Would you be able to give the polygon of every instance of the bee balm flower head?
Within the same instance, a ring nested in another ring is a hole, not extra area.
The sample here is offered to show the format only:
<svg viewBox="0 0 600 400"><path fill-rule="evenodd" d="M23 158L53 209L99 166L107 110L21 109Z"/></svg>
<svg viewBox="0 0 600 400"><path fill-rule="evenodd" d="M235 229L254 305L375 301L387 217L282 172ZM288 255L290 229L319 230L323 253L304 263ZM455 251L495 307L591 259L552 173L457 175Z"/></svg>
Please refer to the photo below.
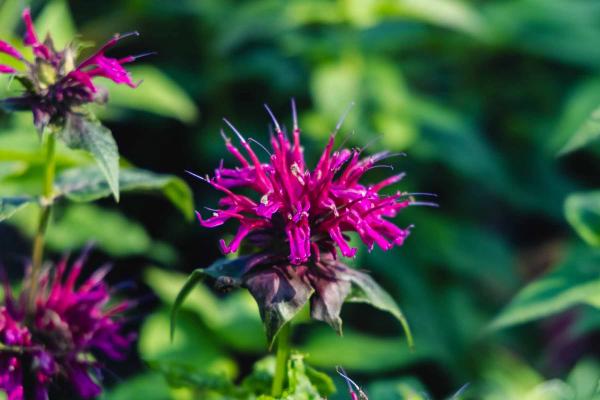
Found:
<svg viewBox="0 0 600 400"><path fill-rule="evenodd" d="M306 165L300 141L300 130L297 123L294 110L294 125L291 139L287 137L274 117L275 135L271 137L272 152L267 163L261 162L251 146L252 139L246 140L230 123L226 121L239 138L245 155L226 137L226 147L240 164L234 168L227 168L222 164L216 169L214 178L205 180L225 195L219 202L221 209L213 210L211 216L205 219L197 212L201 226L213 228L233 219L240 224L236 234L230 242L220 241L221 250L227 254L238 250L244 239L268 250L288 248L288 261L294 265L303 265L311 260L320 261L322 252L337 258L338 252L347 257L353 257L358 250L349 244L346 232L355 232L370 250L376 245L385 250L401 245L409 234L409 229L399 227L389 220L397 215L399 211L415 203L413 198L399 191L391 195L381 195L381 190L401 180L404 174L395 175L374 184L361 183L362 176L382 160L390 156L389 151L362 158L362 151L357 149L334 149L335 132L331 136L316 166L312 170ZM256 193L254 198L235 192L240 188L246 188Z"/></svg>
<svg viewBox="0 0 600 400"><path fill-rule="evenodd" d="M225 167L222 161L213 178L196 176L224 194L217 209L211 209L212 215L205 217L197 213L201 226L213 228L234 220L239 226L231 242L220 240L220 247L224 254L238 251L244 243L251 252L234 260L220 260L207 269L198 270L201 274L213 277L221 287L240 285L248 288L258 303L269 339L310 299L312 317L327 322L337 330L341 330L340 308L345 301L368 302L379 308L390 312L400 319L408 333L406 321L391 298L367 275L344 265L339 256L354 257L358 249L350 244L348 234L355 233L370 251L375 245L386 251L402 245L409 234L410 227L402 228L391 221L402 210L411 205L435 205L431 203L416 201L413 194L398 191L390 195L381 193L383 189L400 181L404 174L393 175L377 183L363 182L365 173L393 154L386 151L365 157L359 149L334 149L335 137L343 119L338 124L313 169L305 163L295 107L292 101L293 129L289 138L269 110L275 129L270 141L271 151L263 148L269 156L268 161L261 161L250 144L255 140L246 138L225 120L240 141L241 149L224 135L226 148L238 162L237 167Z"/></svg>
<svg viewBox="0 0 600 400"><path fill-rule="evenodd" d="M136 32L122 35L117 34L93 54L83 61L76 63L77 47L72 44L61 50L56 49L50 35L44 41L40 41L33 25L29 8L22 13L26 29L23 41L25 46L31 48L34 60L29 60L15 48L6 42L0 40L0 52L22 62L24 69L19 70L7 65L0 65L0 73L15 74L17 79L23 84L25 90L22 96L3 100L0 104L5 108L13 110L32 110L35 125L40 132L50 123L62 124L66 116L83 104L95 102L103 102L107 99L105 91L94 83L95 78L102 77L109 79L119 84L125 84L133 88L137 86L123 65L135 60L141 56L129 56L121 58L113 58L106 56L106 52L113 47L123 38L137 34Z"/></svg>

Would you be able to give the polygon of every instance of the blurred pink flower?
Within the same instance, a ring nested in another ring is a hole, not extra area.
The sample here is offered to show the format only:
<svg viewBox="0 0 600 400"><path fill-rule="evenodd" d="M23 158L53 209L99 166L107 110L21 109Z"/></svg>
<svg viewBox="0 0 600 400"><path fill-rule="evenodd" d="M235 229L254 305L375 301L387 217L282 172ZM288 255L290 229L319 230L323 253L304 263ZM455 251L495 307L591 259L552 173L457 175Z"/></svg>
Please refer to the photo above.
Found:
<svg viewBox="0 0 600 400"><path fill-rule="evenodd" d="M24 290L15 299L6 283L4 304L0 309L0 388L6 391L10 400L22 400L27 390L37 400L48 399L48 387L51 382L62 380L68 381L82 398L93 398L100 394L101 389L98 383L100 363L91 357L92 352L99 353L111 359L121 360L135 336L122 334L122 323L116 317L130 306L126 301L109 306L110 296L109 287L102 281L109 268L100 268L81 284L76 284L86 257L81 257L68 271L67 260L63 259L54 270L46 269L40 277L39 288L36 294L34 312L28 316L25 309L28 293L27 275Z"/></svg>

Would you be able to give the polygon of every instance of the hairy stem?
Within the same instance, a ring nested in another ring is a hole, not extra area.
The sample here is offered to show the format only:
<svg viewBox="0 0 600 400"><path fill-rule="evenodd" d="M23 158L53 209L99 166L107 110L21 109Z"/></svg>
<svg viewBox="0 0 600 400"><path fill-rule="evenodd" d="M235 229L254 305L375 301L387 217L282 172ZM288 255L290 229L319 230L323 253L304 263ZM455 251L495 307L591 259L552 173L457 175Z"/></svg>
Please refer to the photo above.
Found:
<svg viewBox="0 0 600 400"><path fill-rule="evenodd" d="M37 230L34 238L32 254L32 261L28 302L28 311L33 311L35 304L35 295L37 290L39 278L43 261L45 234L47 229L53 203L53 196L54 182L56 163L55 158L56 136L56 132L51 132L46 137L44 147L45 155L44 176L41 200L40 201L41 207Z"/></svg>
<svg viewBox="0 0 600 400"><path fill-rule="evenodd" d="M277 338L277 345L276 362L275 373L272 385L272 397L278 397L282 394L284 383L287 373L287 365L290 354L290 342L292 329L291 326L291 321L282 326Z"/></svg>

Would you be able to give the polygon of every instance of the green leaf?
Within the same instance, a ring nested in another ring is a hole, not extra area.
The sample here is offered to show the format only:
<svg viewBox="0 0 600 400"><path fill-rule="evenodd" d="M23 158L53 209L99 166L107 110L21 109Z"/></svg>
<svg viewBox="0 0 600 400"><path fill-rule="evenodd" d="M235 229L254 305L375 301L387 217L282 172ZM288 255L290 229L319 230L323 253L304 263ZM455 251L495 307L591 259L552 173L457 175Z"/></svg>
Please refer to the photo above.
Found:
<svg viewBox="0 0 600 400"><path fill-rule="evenodd" d="M136 255L145 256L164 263L172 263L177 261L177 252L167 244L155 241L147 234L143 226L118 212L102 208L92 204L70 204L65 207L61 205L56 206L53 213L53 222L47 233L46 240L47 246L51 249L58 252L69 252L83 247L91 241L99 248L110 255L118 257ZM14 225L24 234L33 237L37 228L38 210L34 207L29 207L12 218L9 222Z"/></svg>
<svg viewBox="0 0 600 400"><path fill-rule="evenodd" d="M359 1L352 1L348 3L348 11L351 21L360 25L370 26L388 19L399 18L420 21L472 35L477 38L486 38L487 34L485 21L474 6L459 0L381 0L367 3Z"/></svg>
<svg viewBox="0 0 600 400"><path fill-rule="evenodd" d="M32 197L11 197L1 198L0 196L0 222L11 217L15 213L20 210L26 205L35 201Z"/></svg>
<svg viewBox="0 0 600 400"><path fill-rule="evenodd" d="M595 400L600 399L600 388L598 384L600 383L600 366L596 360L585 358L583 360L579 361L573 369L568 373L567 382L575 391L578 399Z"/></svg>
<svg viewBox="0 0 600 400"><path fill-rule="evenodd" d="M350 293L346 299L349 302L357 302L370 304L376 308L390 313L401 323L407 337L407 341L410 348L414 347L413 337L408 323L404 315L392 297L376 282L367 274L351 269L349 274L352 284L352 288Z"/></svg>
<svg viewBox="0 0 600 400"><path fill-rule="evenodd" d="M426 348L425 344L418 345L415 350L411 351L400 337L380 337L362 333L347 327L342 338L331 329L324 327L320 327L311 330L300 349L302 352L310 355L309 360L311 364L321 368L335 368L338 364L349 370L364 373L380 373L406 367L412 363L428 359L431 355L431 351Z"/></svg>
<svg viewBox="0 0 600 400"><path fill-rule="evenodd" d="M591 142L597 135L597 110L600 104L600 79L596 77L594 78L585 80L574 88L569 95L565 105L556 124L556 129L553 135L548 142L552 151L561 155L575 150Z"/></svg>
<svg viewBox="0 0 600 400"><path fill-rule="evenodd" d="M253 259L250 255L245 257L239 257L232 260L224 258L219 259L208 267L194 270L189 276L183 286L178 293L171 309L170 327L171 339L174 337L175 321L179 310L183 303L195 287L199 283L206 277L210 277L217 280L217 285L240 286L242 283L241 278L248 268L248 262Z"/></svg>
<svg viewBox="0 0 600 400"><path fill-rule="evenodd" d="M159 191L189 219L193 218L193 200L191 191L184 181L174 176L159 174L136 168L123 168L120 173L118 186L121 192L152 192ZM88 202L109 196L111 192L109 185L97 169L92 167L83 167L66 170L57 178L57 185L59 194L64 195L71 200L81 202Z"/></svg>
<svg viewBox="0 0 600 400"><path fill-rule="evenodd" d="M583 247L573 247L565 261L554 270L528 285L519 292L511 302L489 326L491 330L501 329L556 314L579 304L588 304L600 308L600 250Z"/></svg>
<svg viewBox="0 0 600 400"><path fill-rule="evenodd" d="M197 119L197 108L193 101L182 88L163 72L152 66L145 65L128 68L134 78L143 80L142 84L134 90L124 85L117 85L111 82L107 83L110 95L109 106L114 106L149 112L162 116L175 118L186 123L191 123Z"/></svg>
<svg viewBox="0 0 600 400"><path fill-rule="evenodd" d="M300 354L292 354L288 362L287 375L288 388L284 393L283 397L286 398L301 400L307 399L311 399L317 400L321 399L324 394L319 392L317 388L306 374L306 367L303 360L303 356Z"/></svg>
<svg viewBox="0 0 600 400"><path fill-rule="evenodd" d="M175 387L189 387L193 388L195 392L203 393L210 392L215 392L221 395L234 395L239 391L227 376L221 373L217 373L199 370L199 368L174 361L161 361L159 362L150 362L149 364L152 369L161 372L166 378L170 386Z"/></svg>
<svg viewBox="0 0 600 400"><path fill-rule="evenodd" d="M593 246L600 246L600 191L592 191L572 194L565 200L565 215L567 220L584 241Z"/></svg>
<svg viewBox="0 0 600 400"><path fill-rule="evenodd" d="M19 0L4 0L0 6L0 37L5 38L12 34L15 29L20 21L19 15L22 11L23 3Z"/></svg>
<svg viewBox="0 0 600 400"><path fill-rule="evenodd" d="M36 19L35 24L40 38L45 38L47 34L51 34L52 39L56 48L63 48L76 38L77 32L67 1L63 0L53 0L48 2Z"/></svg>
<svg viewBox="0 0 600 400"><path fill-rule="evenodd" d="M305 373L310 381L316 388L320 395L327 398L337 391L334 383L332 379L327 374L316 369L308 365L305 365Z"/></svg>
<svg viewBox="0 0 600 400"><path fill-rule="evenodd" d="M192 312L202 320L204 326L230 348L245 353L262 354L266 348L264 330L261 323L256 302L247 291L236 291L226 296L216 297L205 285L199 284L186 298L185 302L180 306L180 310L186 310ZM186 276L181 273L155 268L150 268L145 271L144 277L146 282L165 304L171 306L179 291L186 281ZM244 335L239 335L240 331L244 331Z"/></svg>
<svg viewBox="0 0 600 400"><path fill-rule="evenodd" d="M406 399L415 400L428 400L430 399L424 386L420 381L415 378L409 377L405 378L381 381L377 381L370 385L368 392L373 399L388 400Z"/></svg>
<svg viewBox="0 0 600 400"><path fill-rule="evenodd" d="M562 148L558 154L561 155L571 152L587 145L600 137L600 106L592 111L573 135Z"/></svg>
<svg viewBox="0 0 600 400"><path fill-rule="evenodd" d="M174 339L175 331L175 326L178 312L181 306L190 293L195 287L199 283L204 279L206 275L203 270L197 269L192 272L179 292L176 297L173 306L171 307L170 322L170 337L172 341Z"/></svg>
<svg viewBox="0 0 600 400"><path fill-rule="evenodd" d="M115 387L107 392L102 399L109 400L129 400L139 398L146 400L166 400L171 398L169 387L164 378L158 373L146 373L126 380L121 382Z"/></svg>
<svg viewBox="0 0 600 400"><path fill-rule="evenodd" d="M266 332L268 345L272 346L274 339L282 326L293 318L305 305L313 291L312 287L290 266L270 266L266 268L257 267L264 259L263 255L240 256L232 260L221 258L207 268L194 270L177 296L171 314L171 331L173 332L176 315L183 302L197 283L207 276L215 280L215 287L222 289L243 286L248 289L256 301Z"/></svg>
<svg viewBox="0 0 600 400"><path fill-rule="evenodd" d="M109 129L100 124L100 122L91 120L86 116L70 114L63 129L59 132L59 136L65 143L69 147L73 149L80 149L88 151L95 159L116 201L119 202L119 155L116 143Z"/></svg>
<svg viewBox="0 0 600 400"><path fill-rule="evenodd" d="M171 341L166 331L169 321L169 311L168 307L163 308L146 318L140 332L140 338L138 344L140 355L143 360L152 363L176 363L183 366L196 367L199 371L223 374L231 379L237 375L237 367L234 361L227 355L226 350L218 342L216 336L206 329L196 315L186 310L180 312L178 320L178 335Z"/></svg>

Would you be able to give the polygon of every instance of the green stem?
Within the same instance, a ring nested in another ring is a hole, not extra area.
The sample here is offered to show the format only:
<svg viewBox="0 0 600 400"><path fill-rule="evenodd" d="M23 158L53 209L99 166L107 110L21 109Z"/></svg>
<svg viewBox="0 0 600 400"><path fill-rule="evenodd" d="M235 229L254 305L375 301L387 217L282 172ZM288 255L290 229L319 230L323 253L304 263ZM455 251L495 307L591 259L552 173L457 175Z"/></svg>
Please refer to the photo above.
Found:
<svg viewBox="0 0 600 400"><path fill-rule="evenodd" d="M46 136L45 147L45 159L43 189L40 202L41 206L37 230L34 238L32 254L32 262L28 303L28 311L33 311L35 304L35 296L37 289L43 261L45 234L47 229L53 203L53 199L54 181L56 165L55 155L56 139L56 132L51 132Z"/></svg>
<svg viewBox="0 0 600 400"><path fill-rule="evenodd" d="M290 354L290 344L292 328L291 327L291 321L281 327L277 337L277 345L276 362L275 373L272 386L272 397L279 397L282 393L287 371L287 365Z"/></svg>

